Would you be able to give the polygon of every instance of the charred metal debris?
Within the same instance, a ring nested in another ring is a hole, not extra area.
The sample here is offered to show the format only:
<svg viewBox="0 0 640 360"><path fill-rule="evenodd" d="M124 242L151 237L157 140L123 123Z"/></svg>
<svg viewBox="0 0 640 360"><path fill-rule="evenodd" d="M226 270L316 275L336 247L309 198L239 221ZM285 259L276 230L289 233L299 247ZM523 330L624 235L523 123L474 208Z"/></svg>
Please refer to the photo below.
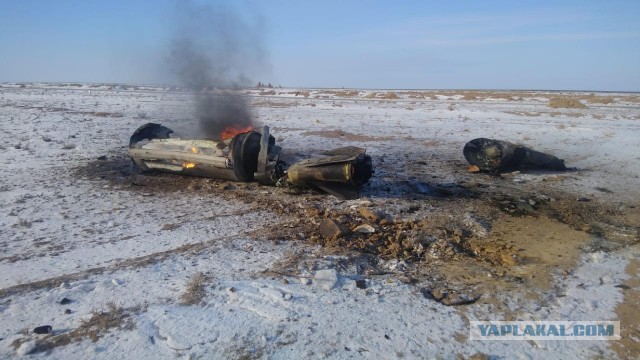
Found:
<svg viewBox="0 0 640 360"><path fill-rule="evenodd" d="M262 184L273 185L289 184L295 186L313 189L331 194L339 198L348 199L356 198L361 187L368 182L374 172L371 159L365 149L356 147L344 147L325 152L325 157L305 159L290 165L279 159L282 148L275 144L275 138L269 134L269 127L265 125L261 133L252 129L246 129L223 140L189 139L171 138L172 130L159 124L147 123L136 130L130 138L128 154L141 171L156 171L206 177L244 182L256 181Z"/></svg>
<svg viewBox="0 0 640 360"><path fill-rule="evenodd" d="M477 138L466 143L463 152L464 156L469 163L478 167L479 171L485 171L495 173L523 168L555 170L557 171L568 170L563 161L555 156L537 151L527 147L500 140L481 138Z"/></svg>

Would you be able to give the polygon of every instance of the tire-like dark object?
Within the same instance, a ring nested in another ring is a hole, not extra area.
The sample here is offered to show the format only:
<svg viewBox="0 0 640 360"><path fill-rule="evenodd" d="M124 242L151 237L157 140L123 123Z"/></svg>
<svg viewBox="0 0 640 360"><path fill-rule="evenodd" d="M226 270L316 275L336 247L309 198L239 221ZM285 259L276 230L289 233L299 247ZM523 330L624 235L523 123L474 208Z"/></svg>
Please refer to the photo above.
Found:
<svg viewBox="0 0 640 360"><path fill-rule="evenodd" d="M257 170L257 166L260 149L260 143L262 135L258 132L253 131L237 135L232 141L231 147L232 149L232 157L234 164L234 172L239 181L250 182L254 180L254 174ZM275 138L271 135L269 138L268 149L269 151L275 144Z"/></svg>

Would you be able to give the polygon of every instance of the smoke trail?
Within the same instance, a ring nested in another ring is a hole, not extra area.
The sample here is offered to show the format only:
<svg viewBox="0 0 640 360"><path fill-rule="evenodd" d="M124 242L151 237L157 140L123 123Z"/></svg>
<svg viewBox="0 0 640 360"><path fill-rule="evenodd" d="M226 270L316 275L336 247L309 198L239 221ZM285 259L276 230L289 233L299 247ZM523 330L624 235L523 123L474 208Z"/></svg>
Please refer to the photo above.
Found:
<svg viewBox="0 0 640 360"><path fill-rule="evenodd" d="M171 70L181 85L193 90L196 97L196 105L195 112L203 135L208 138L217 138L222 130L228 126L245 127L252 124L252 114L247 98L238 93L240 87L250 85L250 78L254 73L266 67L266 58L261 36L263 32L260 20L246 21L231 9L221 6L195 4L189 1L179 1L177 5L178 28L171 42L167 60Z"/></svg>

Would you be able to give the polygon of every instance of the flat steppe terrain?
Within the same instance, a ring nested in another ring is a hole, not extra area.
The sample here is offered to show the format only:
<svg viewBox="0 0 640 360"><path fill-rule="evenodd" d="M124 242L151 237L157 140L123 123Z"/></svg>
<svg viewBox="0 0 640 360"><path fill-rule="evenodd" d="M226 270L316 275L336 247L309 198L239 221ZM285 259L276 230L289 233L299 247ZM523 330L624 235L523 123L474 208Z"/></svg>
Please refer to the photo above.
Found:
<svg viewBox="0 0 640 360"><path fill-rule="evenodd" d="M183 137L199 137L193 94L175 89L147 86L72 84L1 84L0 90L0 359L23 355L35 358L157 359L162 358L497 358L631 358L640 356L639 280L640 174L640 95L625 93L502 91L303 89L245 89L258 128L267 124L283 149L283 159L292 161L350 144L368 149L376 172L357 200L343 200L309 191L166 174L137 174L125 154L133 130L147 122L162 123ZM470 320L618 320L622 326L621 341L469 341ZM562 158L574 170L563 172L525 170L498 175L468 172L462 149L466 142L479 136L521 143ZM325 240L317 230L326 218L341 223L350 230L367 223L376 231ZM31 331L41 325L52 325L52 334L36 335Z"/></svg>

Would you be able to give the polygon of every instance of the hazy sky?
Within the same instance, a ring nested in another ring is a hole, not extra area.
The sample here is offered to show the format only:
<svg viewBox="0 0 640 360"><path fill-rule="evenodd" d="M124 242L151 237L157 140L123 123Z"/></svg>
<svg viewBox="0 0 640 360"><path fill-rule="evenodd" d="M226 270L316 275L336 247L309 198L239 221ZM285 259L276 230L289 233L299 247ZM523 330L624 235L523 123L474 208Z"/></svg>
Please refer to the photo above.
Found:
<svg viewBox="0 0 640 360"><path fill-rule="evenodd" d="M251 81L303 87L555 89L640 91L640 1L408 1L354 1L247 0L243 1L192 1L190 6L210 3L212 9L225 8L224 13L242 23L233 32L250 31L263 60L247 70L246 77ZM0 0L0 81L63 81L86 82L163 83L174 81L166 65L171 40L181 25L176 15L188 2L161 0L120 0L102 1Z"/></svg>

